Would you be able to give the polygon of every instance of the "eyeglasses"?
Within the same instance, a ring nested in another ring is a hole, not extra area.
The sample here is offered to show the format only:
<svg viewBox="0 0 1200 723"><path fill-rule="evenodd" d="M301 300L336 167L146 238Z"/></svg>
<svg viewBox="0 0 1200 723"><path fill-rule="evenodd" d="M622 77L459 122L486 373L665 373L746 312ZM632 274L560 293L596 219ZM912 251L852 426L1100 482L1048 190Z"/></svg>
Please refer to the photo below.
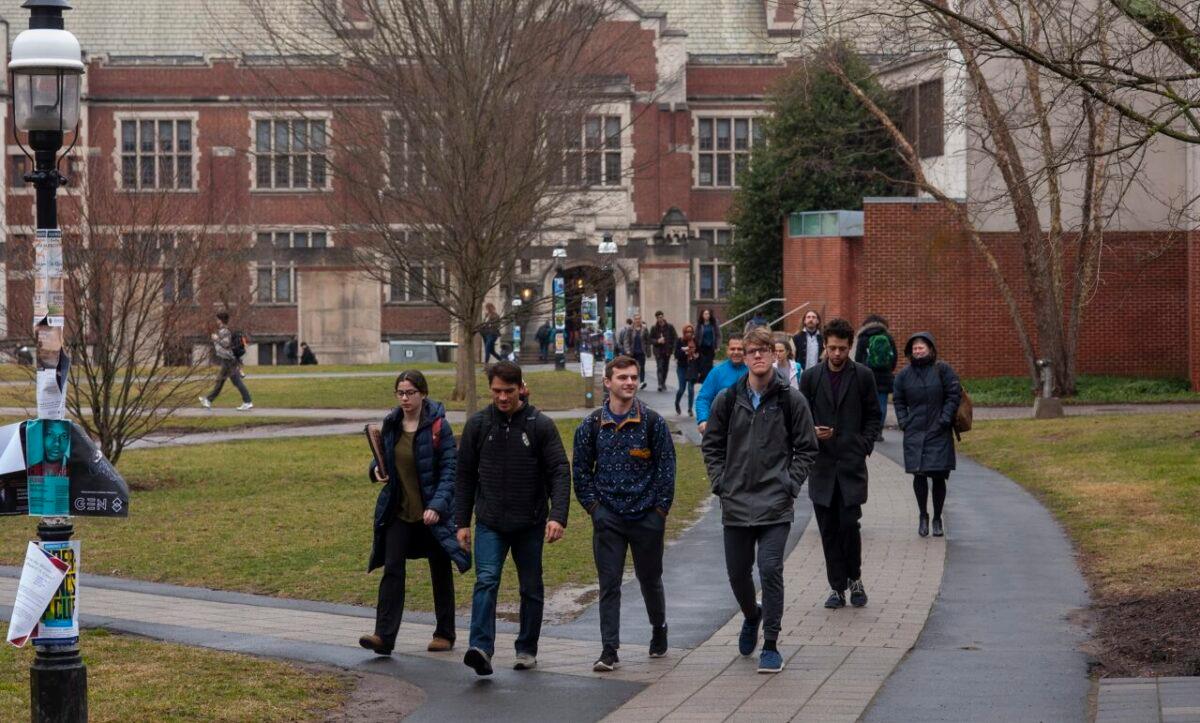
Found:
<svg viewBox="0 0 1200 723"><path fill-rule="evenodd" d="M773 353L770 349L759 347L748 347L744 349L744 356L758 356L769 355Z"/></svg>
<svg viewBox="0 0 1200 723"><path fill-rule="evenodd" d="M420 394L419 390L396 390L395 394L397 398L406 398L414 396Z"/></svg>

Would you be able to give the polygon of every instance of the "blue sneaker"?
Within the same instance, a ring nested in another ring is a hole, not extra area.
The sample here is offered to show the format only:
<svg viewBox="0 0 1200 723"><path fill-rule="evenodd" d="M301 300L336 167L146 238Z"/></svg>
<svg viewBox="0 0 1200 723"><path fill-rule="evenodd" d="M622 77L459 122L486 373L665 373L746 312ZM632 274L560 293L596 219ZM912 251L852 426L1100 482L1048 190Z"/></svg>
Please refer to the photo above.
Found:
<svg viewBox="0 0 1200 723"><path fill-rule="evenodd" d="M784 662L780 653L776 650L763 650L760 655L760 659L757 671L759 673L772 674L781 672L784 668Z"/></svg>
<svg viewBox="0 0 1200 723"><path fill-rule="evenodd" d="M757 646L759 628L762 618L762 610L759 606L757 617L753 620L746 618L743 623L738 642L739 653L744 656L750 656Z"/></svg>

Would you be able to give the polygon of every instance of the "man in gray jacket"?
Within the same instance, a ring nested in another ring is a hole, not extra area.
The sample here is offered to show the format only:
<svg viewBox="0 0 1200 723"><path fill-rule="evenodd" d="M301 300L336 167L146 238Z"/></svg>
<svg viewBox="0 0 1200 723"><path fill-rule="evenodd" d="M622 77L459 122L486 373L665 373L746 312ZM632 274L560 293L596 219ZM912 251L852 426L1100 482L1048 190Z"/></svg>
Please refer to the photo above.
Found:
<svg viewBox="0 0 1200 723"><path fill-rule="evenodd" d="M788 386L776 373L772 364L773 339L769 331L760 327L744 337L748 375L715 398L701 445L713 493L720 496L727 572L731 587L745 618L739 639L739 653L749 656L757 646L759 625L763 627L763 647L757 672L774 673L782 671L784 662L777 648L784 603L783 569L784 549L794 517L793 506L817 454L818 445L808 404L801 392ZM762 607L757 604L751 570L757 561L762 591Z"/></svg>

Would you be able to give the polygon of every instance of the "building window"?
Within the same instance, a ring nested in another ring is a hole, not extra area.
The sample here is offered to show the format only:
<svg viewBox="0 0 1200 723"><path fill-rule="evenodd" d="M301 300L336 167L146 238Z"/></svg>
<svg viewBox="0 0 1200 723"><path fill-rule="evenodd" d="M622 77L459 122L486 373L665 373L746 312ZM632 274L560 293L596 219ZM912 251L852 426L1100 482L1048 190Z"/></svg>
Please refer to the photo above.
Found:
<svg viewBox="0 0 1200 723"><path fill-rule="evenodd" d="M897 91L899 109L900 129L908 141L916 150L920 158L929 158L944 155L944 129L943 84L942 79L938 78L921 84L904 88Z"/></svg>
<svg viewBox="0 0 1200 723"><path fill-rule="evenodd" d="M255 184L257 189L324 189L327 184L327 164L326 155L327 141L326 120L311 120L300 118L282 119L260 119L255 121Z"/></svg>
<svg viewBox="0 0 1200 723"><path fill-rule="evenodd" d="M30 169L30 161L24 154L14 154L9 157L9 192L24 192L33 193L34 189L33 184L26 181L24 176ZM66 180L62 185L67 188L77 183L77 157L73 155L66 158L65 170Z"/></svg>
<svg viewBox="0 0 1200 723"><path fill-rule="evenodd" d="M732 292L733 274L733 268L732 264L714 261L699 263L698 298L703 300L720 301L727 300Z"/></svg>
<svg viewBox="0 0 1200 723"><path fill-rule="evenodd" d="M273 264L260 264L257 268L256 300L260 303L267 304L286 304L295 302L295 268L291 266L277 266Z"/></svg>
<svg viewBox="0 0 1200 723"><path fill-rule="evenodd" d="M702 117L698 119L697 142L697 164L696 185L710 187L738 187L744 174L748 170L751 153L754 148L764 143L764 120L757 118L736 118Z"/></svg>
<svg viewBox="0 0 1200 723"><path fill-rule="evenodd" d="M190 302L194 300L194 290L193 273L191 269L163 268L163 290L164 302L173 303Z"/></svg>
<svg viewBox="0 0 1200 723"><path fill-rule="evenodd" d="M270 246L281 249L294 248L326 248L328 244L328 234L324 231L272 231L270 232L258 232L256 239L259 246Z"/></svg>
<svg viewBox="0 0 1200 723"><path fill-rule="evenodd" d="M416 303L425 302L436 297L444 286L446 281L445 267L441 264L424 263L420 264L411 264L403 268L393 269L390 280L388 301L392 303Z"/></svg>
<svg viewBox="0 0 1200 723"><path fill-rule="evenodd" d="M423 156L427 144L441 145L440 137L436 133L424 132L398 118L392 117L387 121L387 160L388 183L390 187L399 189L419 187L430 182L426 172Z"/></svg>
<svg viewBox="0 0 1200 723"><path fill-rule="evenodd" d="M697 230L696 235L701 239L717 245L731 245L733 238L733 228L728 228L718 229L708 228Z"/></svg>
<svg viewBox="0 0 1200 723"><path fill-rule="evenodd" d="M572 122L564 125L563 142L564 162L558 184L566 186L621 186L622 182L621 120L619 116L596 116L586 116L581 126L577 128Z"/></svg>
<svg viewBox="0 0 1200 723"><path fill-rule="evenodd" d="M182 120L164 119L121 120L121 188L131 190L168 189L189 190L193 188L193 121L189 119Z"/></svg>

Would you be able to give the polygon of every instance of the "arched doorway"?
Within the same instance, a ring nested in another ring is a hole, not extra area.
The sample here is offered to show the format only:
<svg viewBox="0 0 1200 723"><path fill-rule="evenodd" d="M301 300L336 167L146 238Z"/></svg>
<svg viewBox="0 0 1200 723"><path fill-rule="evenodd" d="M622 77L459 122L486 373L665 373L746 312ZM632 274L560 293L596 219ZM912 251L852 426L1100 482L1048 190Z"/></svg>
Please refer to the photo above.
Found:
<svg viewBox="0 0 1200 723"><path fill-rule="evenodd" d="M565 290L567 317L567 343L571 350L577 349L579 333L584 323L584 299L594 296L601 329L613 329L613 320L617 312L617 284L615 274L611 268L604 268L588 265L578 265L562 270Z"/></svg>

